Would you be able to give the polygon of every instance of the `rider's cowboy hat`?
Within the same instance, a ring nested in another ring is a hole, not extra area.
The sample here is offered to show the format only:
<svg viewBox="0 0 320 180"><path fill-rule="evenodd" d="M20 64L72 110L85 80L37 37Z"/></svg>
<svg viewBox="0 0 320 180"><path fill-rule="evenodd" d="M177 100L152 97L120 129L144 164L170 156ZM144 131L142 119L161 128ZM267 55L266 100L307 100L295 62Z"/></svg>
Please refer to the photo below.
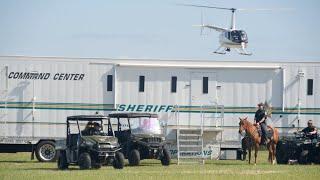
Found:
<svg viewBox="0 0 320 180"><path fill-rule="evenodd" d="M256 105L258 106L263 106L265 105L261 102Z"/></svg>

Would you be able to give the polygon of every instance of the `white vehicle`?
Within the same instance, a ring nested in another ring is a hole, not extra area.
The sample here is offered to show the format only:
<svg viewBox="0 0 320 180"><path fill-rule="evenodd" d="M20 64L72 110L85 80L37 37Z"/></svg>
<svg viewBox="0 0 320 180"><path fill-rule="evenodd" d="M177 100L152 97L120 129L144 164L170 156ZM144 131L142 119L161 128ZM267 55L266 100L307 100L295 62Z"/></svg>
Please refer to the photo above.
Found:
<svg viewBox="0 0 320 180"><path fill-rule="evenodd" d="M176 60L85 58L2 56L0 60L0 152L35 152L39 161L49 161L54 160L55 154L54 148L56 139L66 138L65 119L68 116L100 113L98 114L107 115L112 112L138 112L157 113L162 126L166 129L167 140L173 142L169 149L172 156L177 155L176 134L178 128L199 128L199 122L203 120L204 143L203 147L207 155L212 157L216 141L220 143L219 148L223 150L238 146L241 136L238 132L238 117L248 116L252 121L256 108L256 104L260 102L267 102L272 108L272 116L267 122L278 128L282 136L290 134L306 125L307 120L313 119L316 126L320 126L320 89L319 82L320 62L244 62L233 61L225 62L202 60ZM218 107L217 105L225 107L223 111L211 110L204 115L205 109L209 107ZM223 119L216 119L216 114L224 114ZM206 120L206 116L211 116L211 120Z"/></svg>
<svg viewBox="0 0 320 180"><path fill-rule="evenodd" d="M235 19L235 15L236 11L260 11L281 10L290 10L290 8L268 9L250 9L234 8L230 8L220 7L201 5L185 4L181 4L179 5L197 7L202 8L206 8L224 10L228 10L232 12L231 20L231 24L230 28L224 28L206 24L202 23L201 25L194 25L203 28L207 28L215 30L219 32L220 33L219 40L220 45L214 52L214 53L221 54L226 54L226 52L230 52L232 50L230 49L235 49L239 54L244 55L252 55L252 53L247 52L246 49L248 45L248 38L247 34L244 30L238 29L236 27ZM201 14L201 21L203 21L203 18ZM202 33L202 28L201 31Z"/></svg>

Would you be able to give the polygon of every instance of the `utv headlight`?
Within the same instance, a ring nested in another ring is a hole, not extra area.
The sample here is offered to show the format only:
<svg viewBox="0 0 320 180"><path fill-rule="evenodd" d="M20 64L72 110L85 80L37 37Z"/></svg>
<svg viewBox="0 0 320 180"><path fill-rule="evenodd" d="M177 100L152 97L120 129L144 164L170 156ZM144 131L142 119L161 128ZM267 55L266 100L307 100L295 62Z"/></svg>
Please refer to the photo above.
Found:
<svg viewBox="0 0 320 180"><path fill-rule="evenodd" d="M100 145L97 147L101 148L105 149L104 148L108 149L112 149L112 148L116 147L116 146L109 144L105 145Z"/></svg>
<svg viewBox="0 0 320 180"><path fill-rule="evenodd" d="M83 144L84 145L93 146L95 144L89 141L83 141L82 145Z"/></svg>

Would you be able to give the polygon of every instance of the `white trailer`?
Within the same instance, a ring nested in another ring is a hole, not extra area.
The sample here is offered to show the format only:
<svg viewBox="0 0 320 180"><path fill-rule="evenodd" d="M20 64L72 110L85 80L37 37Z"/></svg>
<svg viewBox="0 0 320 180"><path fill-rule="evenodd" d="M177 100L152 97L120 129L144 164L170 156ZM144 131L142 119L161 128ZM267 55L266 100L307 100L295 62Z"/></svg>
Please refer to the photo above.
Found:
<svg viewBox="0 0 320 180"><path fill-rule="evenodd" d="M241 137L238 133L238 117L248 116L252 121L257 102L268 102L272 107L272 118L268 118L268 123L278 128L282 135L287 135L305 126L307 120L313 119L316 126L320 126L320 62L257 62L185 60L129 59L76 58L1 56L0 64L0 152L36 151L37 158L43 161L51 160L54 155L51 150L56 140L65 137L65 125L66 117L70 115L91 114L98 112L105 115L113 111L151 112L159 114L159 118L167 128L167 138L173 142L171 153L175 155L176 130L178 126L186 128L198 127L205 106L223 106L224 120L213 119L209 121L204 120L204 139L206 146L207 155L213 155L209 145L219 141L221 146L227 149L239 143ZM179 125L176 116L179 112Z"/></svg>

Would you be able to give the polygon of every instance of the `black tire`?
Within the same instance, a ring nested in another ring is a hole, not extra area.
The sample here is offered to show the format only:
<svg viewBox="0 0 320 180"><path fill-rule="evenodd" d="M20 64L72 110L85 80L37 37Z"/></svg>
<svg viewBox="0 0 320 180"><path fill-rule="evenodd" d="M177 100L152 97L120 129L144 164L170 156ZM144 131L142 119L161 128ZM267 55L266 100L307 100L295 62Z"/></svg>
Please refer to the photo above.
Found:
<svg viewBox="0 0 320 180"><path fill-rule="evenodd" d="M51 141L41 141L37 146L35 150L35 154L38 161L43 162L53 162L57 160L58 154L55 149L55 143Z"/></svg>
<svg viewBox="0 0 320 180"><path fill-rule="evenodd" d="M318 146L318 147L314 149L313 154L313 155L312 159L315 164L320 164L320 146Z"/></svg>
<svg viewBox="0 0 320 180"><path fill-rule="evenodd" d="M310 162L309 155L309 151L307 150L303 150L300 154L299 159L298 160L299 164L309 164Z"/></svg>
<svg viewBox="0 0 320 180"><path fill-rule="evenodd" d="M91 166L93 167L92 168L96 169L100 169L102 166L102 164L95 164Z"/></svg>
<svg viewBox="0 0 320 180"><path fill-rule="evenodd" d="M282 141L279 141L276 147L276 158L277 164L287 164L289 159L288 148L288 144Z"/></svg>
<svg viewBox="0 0 320 180"><path fill-rule="evenodd" d="M169 151L165 148L164 147L163 152L161 159L161 164L164 166L169 166L170 164L171 159Z"/></svg>
<svg viewBox="0 0 320 180"><path fill-rule="evenodd" d="M80 169L90 169L91 167L91 158L89 154L87 153L81 153L79 157L78 162Z"/></svg>
<svg viewBox="0 0 320 180"><path fill-rule="evenodd" d="M96 162L96 159L92 158L91 161L91 167L95 169L100 169L102 167L102 163Z"/></svg>
<svg viewBox="0 0 320 180"><path fill-rule="evenodd" d="M65 151L60 151L57 163L58 169L63 170L67 169L69 164L68 164L67 160L66 153Z"/></svg>
<svg viewBox="0 0 320 180"><path fill-rule="evenodd" d="M118 152L115 153L115 157L113 161L113 167L116 169L123 169L124 165L125 158L124 157L123 153L122 153L118 151Z"/></svg>
<svg viewBox="0 0 320 180"><path fill-rule="evenodd" d="M140 152L138 150L134 149L130 152L128 159L130 167L131 166L138 166L140 162Z"/></svg>

